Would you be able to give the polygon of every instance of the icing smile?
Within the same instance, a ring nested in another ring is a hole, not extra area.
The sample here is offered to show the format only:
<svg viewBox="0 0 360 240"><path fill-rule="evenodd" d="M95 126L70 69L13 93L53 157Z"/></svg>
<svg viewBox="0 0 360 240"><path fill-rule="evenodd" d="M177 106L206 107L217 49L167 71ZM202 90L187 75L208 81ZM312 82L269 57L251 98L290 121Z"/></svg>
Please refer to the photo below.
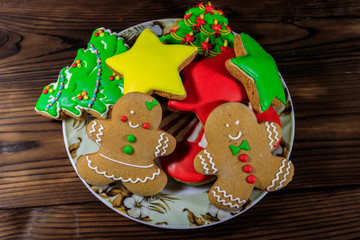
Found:
<svg viewBox="0 0 360 240"><path fill-rule="evenodd" d="M131 128L137 128L141 125L138 124L134 125L129 121L128 123Z"/></svg>
<svg viewBox="0 0 360 240"><path fill-rule="evenodd" d="M231 140L235 140L234 141L239 139L241 137L242 133L243 132L239 131L238 135L234 137L229 134L228 136Z"/></svg>

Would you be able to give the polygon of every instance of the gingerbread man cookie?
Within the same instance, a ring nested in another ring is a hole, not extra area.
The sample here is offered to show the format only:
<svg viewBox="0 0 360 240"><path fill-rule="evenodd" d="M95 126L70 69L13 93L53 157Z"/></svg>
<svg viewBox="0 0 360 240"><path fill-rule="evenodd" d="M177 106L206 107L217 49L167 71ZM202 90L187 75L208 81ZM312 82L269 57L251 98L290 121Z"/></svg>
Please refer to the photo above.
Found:
<svg viewBox="0 0 360 240"><path fill-rule="evenodd" d="M219 208L227 210L240 208L248 199L254 187L262 190L273 191L280 189L287 185L292 179L294 172L294 168L292 162L286 158L272 155L274 147L282 135L281 128L277 123L269 122L258 123L254 114L247 106L240 103L230 102L217 107L209 116L204 128L206 137L209 145L195 157L194 164L196 171L202 174L209 175L216 175L218 178L212 187L209 192L209 202Z"/></svg>
<svg viewBox="0 0 360 240"><path fill-rule="evenodd" d="M175 149L176 141L174 137L158 128L162 118L162 110L160 104L151 96L137 92L133 92L125 95L116 102L112 114L112 118L108 120L93 120L87 127L87 132L90 138L100 146L99 152L84 155L79 158L76 166L79 174L86 182L92 185L105 185L120 180L128 190L138 195L149 196L159 193L165 186L167 182L167 176L161 169L154 164L154 158L170 154Z"/></svg>

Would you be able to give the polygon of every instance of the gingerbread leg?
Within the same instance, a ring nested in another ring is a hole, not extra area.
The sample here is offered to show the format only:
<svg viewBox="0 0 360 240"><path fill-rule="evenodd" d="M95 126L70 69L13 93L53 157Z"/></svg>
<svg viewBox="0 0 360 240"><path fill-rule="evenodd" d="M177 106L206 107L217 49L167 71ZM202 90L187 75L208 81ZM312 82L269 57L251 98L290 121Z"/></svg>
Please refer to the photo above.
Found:
<svg viewBox="0 0 360 240"><path fill-rule="evenodd" d="M164 188L167 183L167 176L162 170L158 169L158 171L154 173L152 177L147 178L146 181L138 181L134 182L128 181L127 182L123 181L124 186L131 192L132 192L139 195L146 196L150 196L158 193Z"/></svg>
<svg viewBox="0 0 360 240"><path fill-rule="evenodd" d="M294 172L294 167L291 161L285 158L281 157L276 157L274 156L269 159L272 163L273 168L269 169L263 169L259 170L259 176L262 176L260 180L261 181L257 181L255 186L260 189L263 190L269 191L269 192L278 190L286 186L292 179ZM271 173L270 170L274 170Z"/></svg>
<svg viewBox="0 0 360 240"><path fill-rule="evenodd" d="M215 183L210 190L208 195L210 203L219 208L227 210L233 210L241 208L242 205L245 204L251 193L254 187L248 183L244 180L240 180L237 184L228 184L232 180L228 181L222 180L218 178L218 179Z"/></svg>
<svg viewBox="0 0 360 240"><path fill-rule="evenodd" d="M98 168L93 165L91 161L88 160L90 159L86 157L90 155L82 155L78 160L76 165L77 169L78 172L82 179L89 184L99 186L106 185L111 183L114 182L114 179L108 178L98 172L100 172ZM91 155L92 159L96 158L96 155Z"/></svg>

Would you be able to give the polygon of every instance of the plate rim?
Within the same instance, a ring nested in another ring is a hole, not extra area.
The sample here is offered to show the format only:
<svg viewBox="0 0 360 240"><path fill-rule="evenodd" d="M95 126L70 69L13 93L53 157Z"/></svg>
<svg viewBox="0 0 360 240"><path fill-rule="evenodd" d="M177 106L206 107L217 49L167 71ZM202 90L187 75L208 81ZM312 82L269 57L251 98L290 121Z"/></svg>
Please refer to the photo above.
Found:
<svg viewBox="0 0 360 240"><path fill-rule="evenodd" d="M127 215L112 207L97 194L93 191L89 185L82 179L78 172L75 164L70 154L69 150L69 146L67 141L68 137L66 129L66 119L62 121L62 126L63 138L65 146L66 151L70 162L72 166L79 178L90 192L101 202L112 210L125 217L136 222L147 225L153 227L161 228L166 229L196 229L208 227L216 225L222 223L239 216L254 206L268 194L268 191L263 191L252 203L249 207L247 207L238 213L229 217L229 218L208 224L199 226L176 226L160 225L152 224L130 216L131 215ZM295 133L295 118L293 102L288 88L282 76L279 72L283 86L287 93L289 104L290 102L291 108L290 119L292 124L291 125L290 138L289 159L293 148ZM155 22L164 21L176 21L180 18L167 18L163 19L158 19L144 22L127 28L117 33L119 35L124 32L129 30L129 29L151 24ZM233 33L237 34L236 32Z"/></svg>

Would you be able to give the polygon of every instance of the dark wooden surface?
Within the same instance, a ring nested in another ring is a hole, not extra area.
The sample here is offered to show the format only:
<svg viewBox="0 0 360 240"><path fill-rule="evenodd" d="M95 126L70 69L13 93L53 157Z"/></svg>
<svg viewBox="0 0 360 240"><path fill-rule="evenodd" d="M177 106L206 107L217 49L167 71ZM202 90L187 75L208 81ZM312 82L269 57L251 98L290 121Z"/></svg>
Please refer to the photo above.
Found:
<svg viewBox="0 0 360 240"><path fill-rule="evenodd" d="M267 239L282 238L309 239L320 238L353 239L360 238L360 45L360 2L356 0L337 1L289 0L236 1L224 0L211 2L224 11L233 30L250 34L274 57L290 91L294 104L296 123L295 143L291 157L296 168L294 180L284 190L269 194L252 209L234 219L210 228L186 231L157 229L134 222L114 212L98 201L83 185L72 168L64 147L61 124L36 114L34 107L43 86L56 80L59 69L72 62L78 48L86 46L91 31L102 26L117 31L148 20L183 16L184 11L197 3L185 0L163 1L108 1L10 1L0 0L0 238L45 238L108 238L165 239L206 238Z"/></svg>

